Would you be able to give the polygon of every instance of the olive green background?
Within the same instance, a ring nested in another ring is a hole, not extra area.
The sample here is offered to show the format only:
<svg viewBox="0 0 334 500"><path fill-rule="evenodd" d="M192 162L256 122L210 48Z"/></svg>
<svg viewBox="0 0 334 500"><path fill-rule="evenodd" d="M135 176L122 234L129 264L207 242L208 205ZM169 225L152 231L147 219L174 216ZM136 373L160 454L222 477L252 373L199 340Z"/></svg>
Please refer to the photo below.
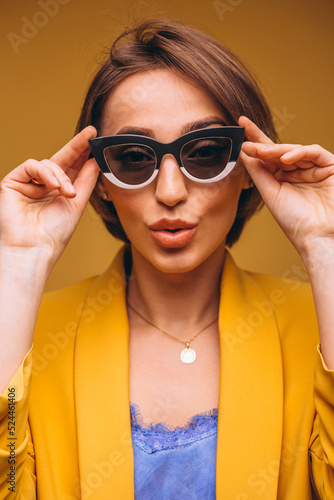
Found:
<svg viewBox="0 0 334 500"><path fill-rule="evenodd" d="M42 159L50 156L72 137L85 91L96 68L100 53L131 20L149 15L167 14L205 31L231 48L246 62L257 79L271 106L282 141L294 143L319 143L334 152L333 126L334 104L333 99L334 79L333 48L334 2L330 0L185 0L181 1L77 0L0 0L1 64L1 120L0 125L1 149L0 178L28 158ZM248 224L240 242L232 249L239 265L256 271L290 277L305 276L297 253L265 209ZM90 206L86 211L74 236L54 270L47 285L48 289L58 288L98 273L106 268L119 245L105 230Z"/></svg>

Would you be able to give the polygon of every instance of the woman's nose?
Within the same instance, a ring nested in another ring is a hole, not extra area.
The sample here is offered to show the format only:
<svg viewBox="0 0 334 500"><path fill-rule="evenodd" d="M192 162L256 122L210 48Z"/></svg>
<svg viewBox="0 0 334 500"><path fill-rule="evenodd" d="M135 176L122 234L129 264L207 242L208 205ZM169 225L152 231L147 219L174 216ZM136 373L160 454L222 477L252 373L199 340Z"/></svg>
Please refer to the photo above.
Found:
<svg viewBox="0 0 334 500"><path fill-rule="evenodd" d="M188 196L188 192L186 184L187 180L183 173L181 171L176 159L171 155L166 155L162 160L157 178L155 195L157 200L162 203L169 206L174 206L178 203L186 200Z"/></svg>

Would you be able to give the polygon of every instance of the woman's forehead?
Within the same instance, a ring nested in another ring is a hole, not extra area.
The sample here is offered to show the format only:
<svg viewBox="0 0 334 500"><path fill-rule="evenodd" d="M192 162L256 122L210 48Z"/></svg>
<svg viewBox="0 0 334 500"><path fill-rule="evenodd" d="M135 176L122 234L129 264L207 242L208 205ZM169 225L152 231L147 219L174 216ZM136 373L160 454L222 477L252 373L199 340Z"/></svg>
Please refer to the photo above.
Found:
<svg viewBox="0 0 334 500"><path fill-rule="evenodd" d="M105 135L114 135L124 128L128 127L148 129L163 134L173 129L177 137L186 124L200 120L205 120L209 117L215 116L220 120L225 120L221 109L212 97L190 80L182 77L168 69L157 69L150 71L137 73L126 78L117 85L111 92L104 107L101 126L101 132Z"/></svg>

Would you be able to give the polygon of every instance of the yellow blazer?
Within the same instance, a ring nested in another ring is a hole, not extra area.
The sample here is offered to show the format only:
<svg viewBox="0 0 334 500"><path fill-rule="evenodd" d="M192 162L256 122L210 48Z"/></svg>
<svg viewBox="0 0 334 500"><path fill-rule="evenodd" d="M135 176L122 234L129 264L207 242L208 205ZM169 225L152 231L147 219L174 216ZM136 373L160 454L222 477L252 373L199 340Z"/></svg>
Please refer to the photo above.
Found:
<svg viewBox="0 0 334 500"><path fill-rule="evenodd" d="M104 275L65 289L45 294L40 312L33 346L0 399L0 498L35 499L37 490L38 500L112 499L125 500L134 498L133 460L129 403L128 327L123 266L123 249ZM321 499L334 499L334 373L326 369L316 348L318 341L316 321L309 285L257 275L240 270L227 253L223 271L219 320L221 361L216 478L216 497L220 500L274 499L303 500L317 498L311 488L311 482L315 483ZM16 431L15 496L8 496L9 451L8 445L8 390L14 387L16 400Z"/></svg>

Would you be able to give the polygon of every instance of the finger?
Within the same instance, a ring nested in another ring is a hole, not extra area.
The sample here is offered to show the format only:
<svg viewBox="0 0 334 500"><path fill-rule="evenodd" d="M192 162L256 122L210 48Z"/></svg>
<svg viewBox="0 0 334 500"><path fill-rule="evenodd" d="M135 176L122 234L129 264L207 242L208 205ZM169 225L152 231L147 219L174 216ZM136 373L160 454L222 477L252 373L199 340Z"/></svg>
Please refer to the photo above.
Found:
<svg viewBox="0 0 334 500"><path fill-rule="evenodd" d="M60 150L54 155L49 159L61 167L65 172L78 162L81 167L87 159L86 154L89 147L89 139L96 137L97 133L96 129L92 126L88 126L79 133Z"/></svg>
<svg viewBox="0 0 334 500"><path fill-rule="evenodd" d="M296 163L301 161L307 162L313 166L316 165L323 167L334 166L334 155L320 146L318 145L309 145L305 146L299 146L285 153L281 157L281 161L287 164Z"/></svg>
<svg viewBox="0 0 334 500"><path fill-rule="evenodd" d="M89 159L84 165L78 174L75 181L74 180L74 185L77 195L74 201L79 204L84 208L94 188L97 181L100 170L95 160L96 159Z"/></svg>
<svg viewBox="0 0 334 500"><path fill-rule="evenodd" d="M309 169L315 166L327 166L334 165L334 155L317 145L307 146L292 144L271 144L273 145L246 142L242 147L245 153L250 156L259 158L265 161L270 161L275 162L286 171L298 168L303 169Z"/></svg>
<svg viewBox="0 0 334 500"><path fill-rule="evenodd" d="M55 175L60 183L60 190L61 194L68 195L72 193L73 197L76 194L72 185L78 174L80 170L87 160L90 153L90 149L88 148L82 153L80 155L74 163L66 171L66 173L57 165L52 161L47 159L42 161L41 163L46 166L49 166L50 168L55 170ZM34 178L33 182L38 179Z"/></svg>
<svg viewBox="0 0 334 500"><path fill-rule="evenodd" d="M293 144L265 144L249 142L245 142L242 146L242 150L249 156L254 158L258 158L262 160L267 162L272 171L278 168L284 168L284 170L294 170L297 168L309 168L315 165L311 162L302 162L296 164L293 162L289 162L282 164L281 159L282 155L298 147L297 145Z"/></svg>
<svg viewBox="0 0 334 500"><path fill-rule="evenodd" d="M300 145L292 144L268 144L249 142L245 142L242 146L243 150L248 153L248 149L253 156L255 154L256 156L260 155L268 159L275 159L275 158L279 159L282 155L287 153L295 149L300 147Z"/></svg>
<svg viewBox="0 0 334 500"><path fill-rule="evenodd" d="M75 191L70 180L60 167L49 160L38 161L34 160L28 160L18 167L5 177L2 183L4 188L12 189L24 195L33 199L41 199L52 192L54 196L61 194L67 197L75 197Z"/></svg>
<svg viewBox="0 0 334 500"><path fill-rule="evenodd" d="M89 147L84 151L83 151L74 163L66 171L66 173L73 183L74 183L75 180L80 170L84 164L85 164L89 157L90 153L90 149Z"/></svg>
<svg viewBox="0 0 334 500"><path fill-rule="evenodd" d="M20 184L30 183L32 179L36 180L41 184L49 187L53 189L55 188L59 188L59 182L55 174L55 170L60 168L58 166L54 166L57 168L52 168L43 166L42 162L32 159L26 161L22 164L16 168L5 177L3 181L5 186L8 182L14 182Z"/></svg>
<svg viewBox="0 0 334 500"><path fill-rule="evenodd" d="M258 152L258 147L257 149L258 144L246 142L242 144L243 161L246 167L249 161L252 161L252 165L254 165L254 162L263 163L264 159ZM280 162L277 162L277 159L271 160L267 159L265 163L266 163L266 167L271 173L275 173L280 168L281 164ZM289 167L287 168L291 169L294 167Z"/></svg>
<svg viewBox="0 0 334 500"><path fill-rule="evenodd" d="M245 135L247 140L254 142L259 142L264 143L273 144L273 142L257 125L248 118L245 116L241 116L238 121L238 124L243 127L245 127Z"/></svg>
<svg viewBox="0 0 334 500"><path fill-rule="evenodd" d="M44 185L37 186L31 183L27 183L25 184L21 184L20 189L15 190L18 192L25 197L35 201L43 201L54 198L59 196L59 189L52 189ZM15 186L11 186L14 188L15 189Z"/></svg>
<svg viewBox="0 0 334 500"><path fill-rule="evenodd" d="M255 158L247 157L241 150L240 157L244 164L248 172L261 195L263 201L267 204L269 208L273 205L274 201L275 201L280 189L280 183L276 179L274 175L275 172L271 172L263 162Z"/></svg>
<svg viewBox="0 0 334 500"><path fill-rule="evenodd" d="M59 194L68 197L76 197L76 192L74 187L72 184L71 180L65 172L56 164L50 160L46 159L40 162L42 167L47 168L53 171L53 175L57 178L59 185Z"/></svg>
<svg viewBox="0 0 334 500"><path fill-rule="evenodd" d="M64 172L59 167L49 160L45 160L42 162L33 161L39 165L33 165L36 169L34 175L39 183L37 185L30 182L21 182L10 180L5 187L15 189L25 196L34 200L42 200L54 198L61 195L67 198L74 198L74 202L82 213L87 202L96 183L100 170L95 160L93 159L87 161L76 177L73 186L70 180ZM48 170L56 169L57 183L56 189L52 186L48 179ZM31 175L28 176L31 180Z"/></svg>
<svg viewBox="0 0 334 500"><path fill-rule="evenodd" d="M39 197L39 195L44 195L51 189L58 189L59 193L67 197L73 197L76 195L75 190L70 180L63 170L57 165L49 160L46 159L39 162L28 163L24 168L28 178L33 181L31 185L36 189L28 191L34 194L34 198ZM46 187L47 189L42 192L42 187Z"/></svg>
<svg viewBox="0 0 334 500"><path fill-rule="evenodd" d="M292 171L286 171L280 170L275 173L275 178L280 182L287 182L293 184L315 184L324 181L333 175L333 170L329 167L320 167L316 166L311 168L305 169L299 169ZM333 185L334 181L331 182Z"/></svg>

